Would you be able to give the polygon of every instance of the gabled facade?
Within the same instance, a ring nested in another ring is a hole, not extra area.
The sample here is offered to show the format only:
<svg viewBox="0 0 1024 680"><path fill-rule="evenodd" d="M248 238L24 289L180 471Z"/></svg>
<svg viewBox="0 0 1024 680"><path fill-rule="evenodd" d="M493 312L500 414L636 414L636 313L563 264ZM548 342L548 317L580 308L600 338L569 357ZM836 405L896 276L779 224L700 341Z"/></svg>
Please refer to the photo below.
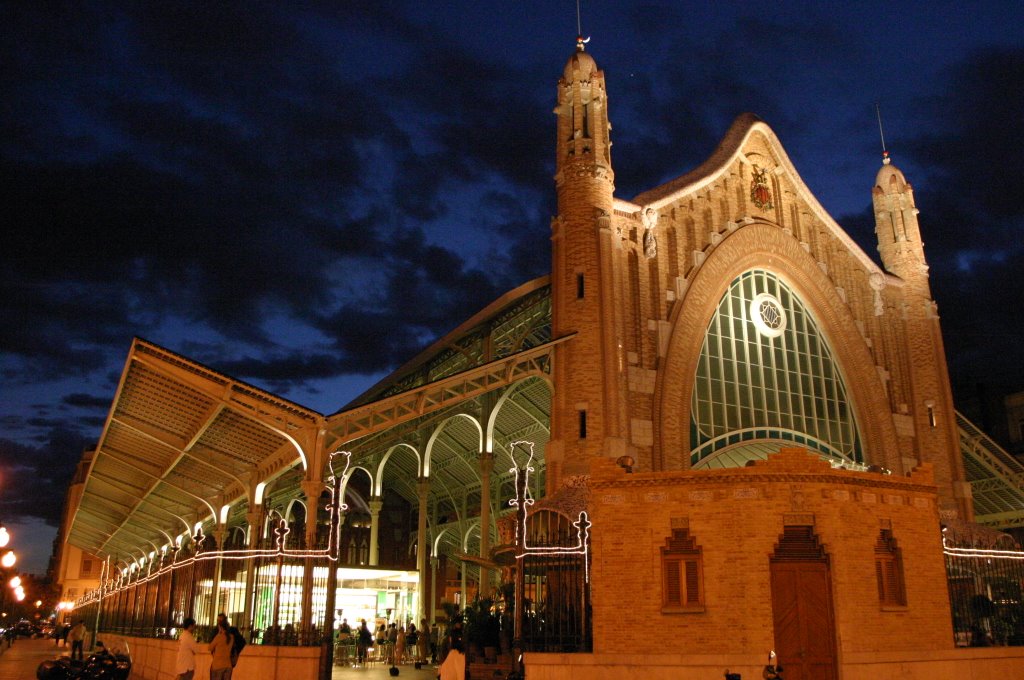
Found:
<svg viewBox="0 0 1024 680"><path fill-rule="evenodd" d="M933 463L945 514L971 519L970 493L964 478L936 306L932 299L912 189L887 157L872 190L883 269L874 263L832 219L808 190L770 127L750 114L738 118L713 156L693 172L628 200L615 199L604 76L588 53L578 52L569 60L559 86L557 163L558 216L553 221L553 332L556 337L574 332L576 337L558 349L555 402L548 462L573 470L594 456L632 456L639 470L672 470L739 465L765 456L765 443L806 445L839 464L883 467L902 475L923 462ZM587 438L575 437L580 431L585 420Z"/></svg>

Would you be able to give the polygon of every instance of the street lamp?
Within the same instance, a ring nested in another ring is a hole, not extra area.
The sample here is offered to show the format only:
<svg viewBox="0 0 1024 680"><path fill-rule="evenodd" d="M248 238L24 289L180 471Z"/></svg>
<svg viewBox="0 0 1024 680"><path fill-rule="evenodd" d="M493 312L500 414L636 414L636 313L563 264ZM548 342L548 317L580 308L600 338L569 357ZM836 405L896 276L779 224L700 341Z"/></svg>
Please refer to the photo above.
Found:
<svg viewBox="0 0 1024 680"><path fill-rule="evenodd" d="M13 551L8 550L0 559L0 563L4 568L8 568L13 567L15 563L17 558Z"/></svg>
<svg viewBox="0 0 1024 680"><path fill-rule="evenodd" d="M10 539L10 535L6 528L0 523L0 548L6 547Z"/></svg>

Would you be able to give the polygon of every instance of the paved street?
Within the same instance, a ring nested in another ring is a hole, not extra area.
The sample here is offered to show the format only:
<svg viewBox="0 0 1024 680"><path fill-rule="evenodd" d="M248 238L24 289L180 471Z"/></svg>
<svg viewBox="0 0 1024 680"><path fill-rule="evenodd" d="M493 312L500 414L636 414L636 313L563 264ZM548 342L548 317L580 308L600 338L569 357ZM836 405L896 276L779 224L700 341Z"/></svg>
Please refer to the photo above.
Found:
<svg viewBox="0 0 1024 680"><path fill-rule="evenodd" d="M9 648L3 643L3 650L0 656L0 680L33 680L36 676L36 669L42 660L69 654L70 647L55 646L53 639L44 638L36 639L20 638Z"/></svg>

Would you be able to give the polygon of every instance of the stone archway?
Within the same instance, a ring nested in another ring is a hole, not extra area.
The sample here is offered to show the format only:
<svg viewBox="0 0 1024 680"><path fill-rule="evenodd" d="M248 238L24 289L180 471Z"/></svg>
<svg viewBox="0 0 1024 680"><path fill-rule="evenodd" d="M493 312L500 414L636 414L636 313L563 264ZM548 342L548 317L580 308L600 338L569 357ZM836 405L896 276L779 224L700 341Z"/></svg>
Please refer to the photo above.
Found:
<svg viewBox="0 0 1024 680"><path fill-rule="evenodd" d="M814 315L847 379L848 396L861 427L866 460L900 470L898 442L884 385L879 378L874 361L849 308L837 292L834 285L795 238L776 226L765 223L752 223L729 234L715 248L693 276L685 295L675 309L670 320L672 327L664 370L659 370L655 392L656 419L654 469L688 469L691 445L689 430L694 374L706 328L720 300L736 277L748 269L761 268L773 272L791 288Z"/></svg>

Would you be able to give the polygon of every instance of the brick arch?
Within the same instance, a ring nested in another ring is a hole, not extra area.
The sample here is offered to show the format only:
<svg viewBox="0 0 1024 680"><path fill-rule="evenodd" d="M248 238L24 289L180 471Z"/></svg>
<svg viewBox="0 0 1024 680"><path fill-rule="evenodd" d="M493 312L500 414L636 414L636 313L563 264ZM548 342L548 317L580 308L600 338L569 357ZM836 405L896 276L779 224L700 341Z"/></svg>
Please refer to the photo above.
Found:
<svg viewBox="0 0 1024 680"><path fill-rule="evenodd" d="M866 462L880 464L900 470L897 438L884 385L878 376L874 361L847 305L839 296L833 283L794 238L775 225L754 222L728 234L709 254L694 275L680 303L675 306L670 321L672 328L665 362L658 371L655 392L655 469L685 469L689 467L691 398L697 363L706 329L721 299L734 279L749 269L762 268L773 272L790 287L813 316L828 344L845 380L848 397L860 429Z"/></svg>

